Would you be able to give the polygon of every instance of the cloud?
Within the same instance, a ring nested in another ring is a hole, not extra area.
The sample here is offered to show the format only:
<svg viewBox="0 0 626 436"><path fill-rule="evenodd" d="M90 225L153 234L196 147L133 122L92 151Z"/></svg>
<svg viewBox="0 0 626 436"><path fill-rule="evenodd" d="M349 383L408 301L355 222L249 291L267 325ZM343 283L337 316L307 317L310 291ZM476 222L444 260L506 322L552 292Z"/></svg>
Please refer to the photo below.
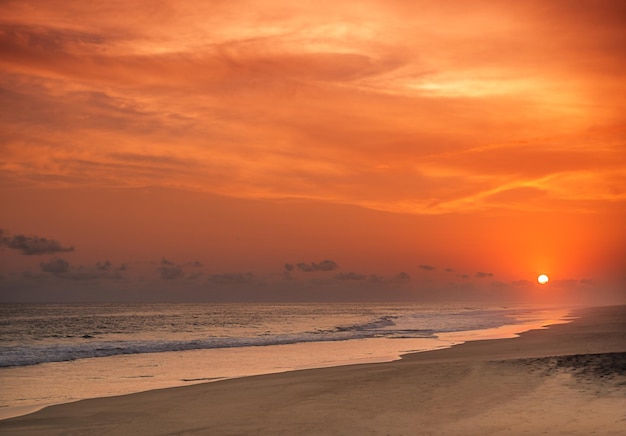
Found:
<svg viewBox="0 0 626 436"><path fill-rule="evenodd" d="M159 273L161 278L165 280L172 280L180 278L183 276L183 269L178 266L161 266L156 269Z"/></svg>
<svg viewBox="0 0 626 436"><path fill-rule="evenodd" d="M163 257L160 263L161 266L157 267L156 270L159 274L161 279L166 280L173 280L177 279L182 278L184 274L183 267L178 265L174 262L167 259Z"/></svg>
<svg viewBox="0 0 626 436"><path fill-rule="evenodd" d="M411 276L407 273L405 272L401 272L397 274L396 274L393 279L397 282L406 282L411 280Z"/></svg>
<svg viewBox="0 0 626 436"><path fill-rule="evenodd" d="M47 262L40 262L41 271L51 273L56 275L59 274L63 274L69 272L70 268L70 264L67 260L60 258L54 258Z"/></svg>
<svg viewBox="0 0 626 436"><path fill-rule="evenodd" d="M451 273L456 271L455 270L451 268L445 268L445 270L443 270L447 273Z"/></svg>
<svg viewBox="0 0 626 436"><path fill-rule="evenodd" d="M451 9L440 2L395 2L392 7L343 1L330 16L315 2L303 2L294 10L279 3L250 4L243 15L239 2L221 2L219 7L186 2L126 2L110 10L96 2L63 3L51 0L28 9L19 2L5 2L0 42L8 92L0 130L13 135L2 155L16 184L46 184L52 180L76 185L84 182L123 185L166 185L244 198L311 198L389 211L427 213L508 208L559 208L558 199L576 200L578 195L611 200L623 200L621 131L596 139L603 147L584 146L588 139L575 137L590 126L623 125L618 96L622 96L624 58L622 54L623 8L616 0L591 8L592 2L512 2L502 5L458 1ZM406 17L418 14L423 18L417 26L406 26ZM263 124L250 121L263 110ZM150 20L138 18L148 6ZM546 139L527 138L529 130ZM605 110L586 113L595 104ZM421 123L406 123L405 119L420 119ZM278 103L267 108L268 98ZM216 97L207 104L205 95ZM345 122L333 123L340 115Z"/></svg>
<svg viewBox="0 0 626 436"><path fill-rule="evenodd" d="M285 270L288 271L292 271L294 269L294 265L289 263L286 263L284 266Z"/></svg>
<svg viewBox="0 0 626 436"><path fill-rule="evenodd" d="M77 267L73 266L67 273L64 273L61 277L65 279L76 280L97 280L101 279L112 280L120 280L126 277L122 272L126 270L126 265L122 264L117 268L109 261L107 260L103 262L98 262L93 266L86 266L80 265Z"/></svg>
<svg viewBox="0 0 626 436"><path fill-rule="evenodd" d="M48 274L37 274L29 272L23 273L23 277L30 279L43 280L50 277L50 274L58 278L75 281L93 281L101 279L112 280L120 280L125 278L122 272L125 270L124 265L114 269L110 262L106 261L104 263L98 262L94 265L88 266L78 265L80 266L72 266L66 259L55 257L46 262L41 262L40 267L41 271Z"/></svg>
<svg viewBox="0 0 626 436"><path fill-rule="evenodd" d="M401 272L391 277L378 275L374 274L367 277L368 282L376 284L385 284L400 285L405 284L411 281L411 276L405 272Z"/></svg>
<svg viewBox="0 0 626 436"><path fill-rule="evenodd" d="M332 271L338 269L338 264L331 260L326 259L318 263L313 262L309 264L301 262L296 264L296 267L302 271L306 272L325 271Z"/></svg>
<svg viewBox="0 0 626 436"><path fill-rule="evenodd" d="M367 276L363 274L360 274L352 272L345 272L343 273L339 273L335 275L335 279L340 280L363 280L367 278Z"/></svg>
<svg viewBox="0 0 626 436"><path fill-rule="evenodd" d="M13 250L21 251L22 254L27 255L36 255L53 254L61 252L69 252L74 251L74 246L64 247L58 241L36 236L27 236L20 234L9 236L4 236L4 232L0 230L0 246L3 246Z"/></svg>
<svg viewBox="0 0 626 436"><path fill-rule="evenodd" d="M204 266L199 260L180 263L175 262L163 257L162 258L156 269L161 279L168 280L174 280L184 278L188 280L194 280L204 274L197 269L205 268ZM123 263L119 270L126 269L126 265ZM186 269L192 268L192 272L186 273ZM155 261L150 263L155 264Z"/></svg>
<svg viewBox="0 0 626 436"><path fill-rule="evenodd" d="M476 278L484 278L493 277L494 275L493 273L489 272L477 272L475 275Z"/></svg>
<svg viewBox="0 0 626 436"><path fill-rule="evenodd" d="M107 271L111 269L112 263L107 260L103 263L97 262L96 264L96 268L101 271Z"/></svg>
<svg viewBox="0 0 626 436"><path fill-rule="evenodd" d="M419 265L419 268L423 270L430 271L432 271L436 269L436 267L430 265L426 265L422 264L423 265Z"/></svg>

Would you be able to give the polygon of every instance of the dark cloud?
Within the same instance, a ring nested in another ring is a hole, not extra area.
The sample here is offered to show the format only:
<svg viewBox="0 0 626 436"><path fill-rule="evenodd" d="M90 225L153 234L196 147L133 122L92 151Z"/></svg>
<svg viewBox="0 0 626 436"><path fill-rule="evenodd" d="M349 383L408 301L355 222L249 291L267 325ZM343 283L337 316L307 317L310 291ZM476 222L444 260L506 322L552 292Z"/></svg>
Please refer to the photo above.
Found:
<svg viewBox="0 0 626 436"><path fill-rule="evenodd" d="M411 280L411 278L409 274L405 272L401 272L394 276L394 281L399 282L406 282Z"/></svg>
<svg viewBox="0 0 626 436"><path fill-rule="evenodd" d="M360 274L352 272L346 272L344 273L339 273L335 275L335 279L340 280L363 280L367 278L367 276L363 274Z"/></svg>
<svg viewBox="0 0 626 436"><path fill-rule="evenodd" d="M378 275L374 274L367 277L368 282L376 284L390 284L394 285L403 284L408 282L412 279L409 274L405 272L401 272L391 277Z"/></svg>
<svg viewBox="0 0 626 436"><path fill-rule="evenodd" d="M23 274L24 278L39 280L44 280L50 277L51 274L58 278L75 281L92 281L101 279L110 280L121 280L126 277L120 272L125 270L121 267L115 269L109 260L102 263L98 261L95 265L87 266L80 265L78 266L71 266L68 260L55 257L46 262L40 262L40 268L42 272L48 274L39 274L27 272Z"/></svg>
<svg viewBox="0 0 626 436"><path fill-rule="evenodd" d="M60 274L67 273L70 269L70 265L68 261L64 259L60 258L54 258L47 262L40 263L41 271L56 274Z"/></svg>
<svg viewBox="0 0 626 436"><path fill-rule="evenodd" d="M181 267L175 266L171 266L167 263L166 265L159 267L156 269L159 273L161 278L165 280L172 280L177 279L183 276L183 271Z"/></svg>
<svg viewBox="0 0 626 436"><path fill-rule="evenodd" d="M107 271L111 269L112 263L107 260L103 263L97 262L96 264L96 268L101 271Z"/></svg>
<svg viewBox="0 0 626 436"><path fill-rule="evenodd" d="M419 265L419 268L423 270L430 271L432 271L436 269L436 267L430 265L426 265L422 264L424 265Z"/></svg>
<svg viewBox="0 0 626 436"><path fill-rule="evenodd" d="M78 280L97 280L101 279L114 280L120 280L126 277L120 272L125 270L122 267L114 268L112 263L107 260L103 263L97 262L95 266L85 266L71 267L70 271L62 275L63 279Z"/></svg>
<svg viewBox="0 0 626 436"><path fill-rule="evenodd" d="M74 250L74 246L64 247L58 241L36 236L28 236L20 234L16 235L5 235L4 231L0 230L0 245L11 249L21 251L22 254L27 255L36 255L53 254L61 252L69 252Z"/></svg>
<svg viewBox="0 0 626 436"><path fill-rule="evenodd" d="M183 277L189 280L193 280L201 276L203 273L196 271L186 274L185 273L185 268L190 267L195 269L204 267L202 263L199 261L180 263L175 262L163 257L160 262L159 266L156 269L162 279L167 280L173 280L183 278ZM126 269L126 265L122 264L122 268Z"/></svg>
<svg viewBox="0 0 626 436"><path fill-rule="evenodd" d="M211 283L219 285L232 285L247 284L251 283L256 279L253 273L247 272L249 273L229 273L215 274L211 275L208 279Z"/></svg>
<svg viewBox="0 0 626 436"><path fill-rule="evenodd" d="M477 272L475 275L476 278L482 278L493 277L494 275L493 273L489 272Z"/></svg>
<svg viewBox="0 0 626 436"><path fill-rule="evenodd" d="M468 279L469 277L469 275L467 274L463 274L459 276L460 278L464 279Z"/></svg>
<svg viewBox="0 0 626 436"><path fill-rule="evenodd" d="M288 271L292 271L294 269L294 265L289 263L286 263L284 266L285 270Z"/></svg>
<svg viewBox="0 0 626 436"><path fill-rule="evenodd" d="M156 270L160 275L161 279L166 280L173 280L178 279L183 277L183 268L177 265L173 262L163 257L160 263L161 266L157 267Z"/></svg>
<svg viewBox="0 0 626 436"><path fill-rule="evenodd" d="M451 273L456 271L455 270L451 268L445 268L445 270L443 270L447 273Z"/></svg>
<svg viewBox="0 0 626 436"><path fill-rule="evenodd" d="M301 262L296 264L296 267L302 271L306 272L323 271L332 271L338 269L338 264L331 260L326 259L318 263L314 263L308 264Z"/></svg>

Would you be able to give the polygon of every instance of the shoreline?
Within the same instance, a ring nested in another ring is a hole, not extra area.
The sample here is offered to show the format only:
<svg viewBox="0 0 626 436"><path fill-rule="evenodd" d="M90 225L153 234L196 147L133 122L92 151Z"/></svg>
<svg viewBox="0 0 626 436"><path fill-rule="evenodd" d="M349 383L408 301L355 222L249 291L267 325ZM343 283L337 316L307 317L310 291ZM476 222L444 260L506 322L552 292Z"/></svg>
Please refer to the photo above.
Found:
<svg viewBox="0 0 626 436"><path fill-rule="evenodd" d="M579 317L568 324L555 324L546 329L526 331L515 338L470 341L445 349L407 354L392 362L309 369L223 380L218 382L155 390L121 396L91 399L48 407L32 414L0 421L0 433L56 434L70 431L78 433L112 434L120 431L159 434L179 432L222 434L234 433L279 434L387 434L481 434L486 432L508 434L525 431L557 430L581 435L599 429L605 434L619 434L626 424L626 376L623 365L626 360L626 305L574 310L571 315ZM584 413L585 423L577 422Z"/></svg>
<svg viewBox="0 0 626 436"><path fill-rule="evenodd" d="M369 338L248 347L132 354L57 362L49 362L36 365L0 369L0 382L3 386L0 396L0 420L25 415L53 405L71 403L85 399L111 397L154 390L257 375L282 373L290 371L372 363L382 363L400 360L403 355L449 348L464 342L485 339L513 338L525 331L545 328L550 325L567 322L573 308L536 308L526 313L520 314L511 319L512 323L486 329L441 333L425 338ZM57 383L60 379L65 380L62 387Z"/></svg>

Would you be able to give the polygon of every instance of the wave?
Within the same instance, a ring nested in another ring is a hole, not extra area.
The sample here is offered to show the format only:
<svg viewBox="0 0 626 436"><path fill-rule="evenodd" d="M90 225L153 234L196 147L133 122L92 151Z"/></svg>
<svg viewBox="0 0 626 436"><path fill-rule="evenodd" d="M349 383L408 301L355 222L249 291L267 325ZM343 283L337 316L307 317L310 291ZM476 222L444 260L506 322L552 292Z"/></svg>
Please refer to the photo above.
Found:
<svg viewBox="0 0 626 436"><path fill-rule="evenodd" d="M403 313L380 315L353 325L338 325L331 329L304 332L274 333L267 331L253 333L246 336L208 336L198 339L177 339L175 333L167 335L167 339L158 340L150 339L102 340L108 335L101 335L93 331L52 343L33 343L0 347L0 367L24 366L52 362L70 361L80 359L132 354L172 352L211 349L249 347L279 345L314 342L354 340L372 338L435 338L437 333L445 332L487 329L516 322L510 310L482 310L471 309L459 311Z"/></svg>
<svg viewBox="0 0 626 436"><path fill-rule="evenodd" d="M371 330L340 330L334 333L309 333L239 338L211 338L186 341L106 341L76 344L37 346L22 346L2 347L2 352L0 358L0 367L35 365L40 363L68 361L87 358L105 357L128 354L175 352L195 350L294 344L298 343L351 340L386 336L409 335L414 338L419 337L427 338L433 336L433 331L391 331L386 334Z"/></svg>

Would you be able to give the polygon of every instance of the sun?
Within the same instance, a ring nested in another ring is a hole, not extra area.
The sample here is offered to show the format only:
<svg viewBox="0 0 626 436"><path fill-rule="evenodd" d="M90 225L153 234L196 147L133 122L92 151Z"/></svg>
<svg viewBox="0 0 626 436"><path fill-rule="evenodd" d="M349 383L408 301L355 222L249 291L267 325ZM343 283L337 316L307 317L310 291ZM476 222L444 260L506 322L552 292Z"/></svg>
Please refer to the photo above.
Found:
<svg viewBox="0 0 626 436"><path fill-rule="evenodd" d="M544 285L542 284L546 284L549 282L549 278L546 274L542 274L537 277L537 279L538 283Z"/></svg>

